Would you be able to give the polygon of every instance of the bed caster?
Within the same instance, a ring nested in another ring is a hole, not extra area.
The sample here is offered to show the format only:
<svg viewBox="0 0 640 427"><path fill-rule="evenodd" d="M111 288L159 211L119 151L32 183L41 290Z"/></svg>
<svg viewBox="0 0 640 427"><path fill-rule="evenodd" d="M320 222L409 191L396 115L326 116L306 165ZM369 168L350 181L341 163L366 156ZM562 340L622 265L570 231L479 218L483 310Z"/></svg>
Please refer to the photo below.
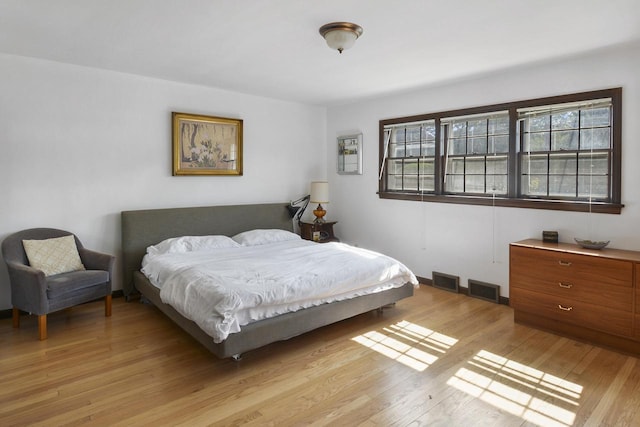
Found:
<svg viewBox="0 0 640 427"><path fill-rule="evenodd" d="M236 362L240 361L242 359L242 355L240 354L235 354L230 357Z"/></svg>

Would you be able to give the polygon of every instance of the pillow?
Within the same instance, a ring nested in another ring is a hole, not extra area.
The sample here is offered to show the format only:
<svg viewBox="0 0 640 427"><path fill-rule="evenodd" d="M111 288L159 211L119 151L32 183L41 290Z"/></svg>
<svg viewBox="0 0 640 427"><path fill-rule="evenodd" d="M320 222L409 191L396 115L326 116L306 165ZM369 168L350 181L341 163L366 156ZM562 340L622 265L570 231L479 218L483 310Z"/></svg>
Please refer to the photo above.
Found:
<svg viewBox="0 0 640 427"><path fill-rule="evenodd" d="M31 267L41 270L48 276L74 271L85 270L85 268L81 261L73 235L69 235L63 237L40 240L23 240L23 246Z"/></svg>
<svg viewBox="0 0 640 427"><path fill-rule="evenodd" d="M237 247L241 246L229 237L221 235L212 235L208 236L186 236L171 238L165 240L157 244L147 248L147 253L151 255L158 255L172 253L182 253L207 250L219 248L228 248Z"/></svg>
<svg viewBox="0 0 640 427"><path fill-rule="evenodd" d="M300 240L301 238L299 235L286 230L276 229L256 229L239 233L231 238L243 246L251 246L279 242L295 240Z"/></svg>

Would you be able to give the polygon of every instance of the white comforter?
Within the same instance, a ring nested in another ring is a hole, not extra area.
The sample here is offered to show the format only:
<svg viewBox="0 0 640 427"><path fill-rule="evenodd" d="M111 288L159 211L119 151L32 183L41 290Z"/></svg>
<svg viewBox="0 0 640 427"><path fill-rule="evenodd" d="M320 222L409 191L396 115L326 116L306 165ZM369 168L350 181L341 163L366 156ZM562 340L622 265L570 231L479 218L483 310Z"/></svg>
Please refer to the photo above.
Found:
<svg viewBox="0 0 640 427"><path fill-rule="evenodd" d="M381 291L410 282L417 286L417 280L413 273L401 263L385 255L339 243L320 244L302 240L297 240L247 247L227 248L176 254L146 255L143 261L143 272L155 286L159 286L161 299L172 306L184 316L194 321L217 342L223 341L230 333L239 332L241 326L251 322L307 307Z"/></svg>

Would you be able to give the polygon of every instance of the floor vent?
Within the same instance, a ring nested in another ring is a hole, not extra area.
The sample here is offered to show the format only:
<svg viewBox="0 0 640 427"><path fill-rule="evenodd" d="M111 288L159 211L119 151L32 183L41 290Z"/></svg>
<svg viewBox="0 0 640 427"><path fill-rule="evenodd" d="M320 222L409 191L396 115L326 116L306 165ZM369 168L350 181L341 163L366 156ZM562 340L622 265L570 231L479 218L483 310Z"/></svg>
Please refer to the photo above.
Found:
<svg viewBox="0 0 640 427"><path fill-rule="evenodd" d="M434 287L446 290L453 292L458 293L459 285L459 277L443 273L435 272L435 270L432 274L432 283Z"/></svg>
<svg viewBox="0 0 640 427"><path fill-rule="evenodd" d="M500 299L500 287L497 285L483 282L471 279L468 279L468 292L469 296L470 296L497 303L499 303Z"/></svg>

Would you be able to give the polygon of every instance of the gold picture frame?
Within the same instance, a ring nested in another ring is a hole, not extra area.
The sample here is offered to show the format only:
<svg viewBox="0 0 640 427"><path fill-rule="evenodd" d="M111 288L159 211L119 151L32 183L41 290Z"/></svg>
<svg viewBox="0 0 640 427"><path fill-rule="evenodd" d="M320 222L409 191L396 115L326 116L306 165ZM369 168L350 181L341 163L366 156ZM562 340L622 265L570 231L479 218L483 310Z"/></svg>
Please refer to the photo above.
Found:
<svg viewBox="0 0 640 427"><path fill-rule="evenodd" d="M242 167L243 123L242 119L235 119L175 112L172 114L173 156L173 175L234 175L241 176L243 172Z"/></svg>

